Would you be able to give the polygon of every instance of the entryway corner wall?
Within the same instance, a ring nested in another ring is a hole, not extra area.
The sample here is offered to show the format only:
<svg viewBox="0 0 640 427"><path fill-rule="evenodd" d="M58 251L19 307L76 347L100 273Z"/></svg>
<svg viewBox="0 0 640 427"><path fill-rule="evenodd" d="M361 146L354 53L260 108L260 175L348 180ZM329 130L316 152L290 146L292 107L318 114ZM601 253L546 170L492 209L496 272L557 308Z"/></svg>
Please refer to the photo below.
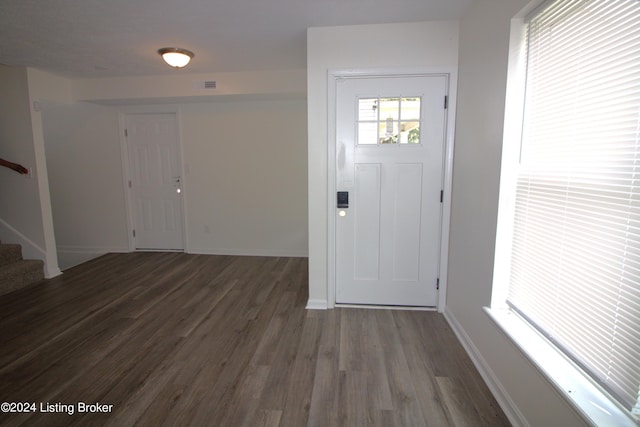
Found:
<svg viewBox="0 0 640 427"><path fill-rule="evenodd" d="M309 250L309 300L306 307L320 309L334 306L330 292L332 284L329 268L329 255L328 184L329 177L328 164L330 133L330 122L336 118L331 116L329 78L331 70L390 70L431 69L442 67L452 70L451 89L456 87L455 71L457 67L458 47L458 23L454 21L434 21L420 23L311 28L307 30L307 91L308 136Z"/></svg>

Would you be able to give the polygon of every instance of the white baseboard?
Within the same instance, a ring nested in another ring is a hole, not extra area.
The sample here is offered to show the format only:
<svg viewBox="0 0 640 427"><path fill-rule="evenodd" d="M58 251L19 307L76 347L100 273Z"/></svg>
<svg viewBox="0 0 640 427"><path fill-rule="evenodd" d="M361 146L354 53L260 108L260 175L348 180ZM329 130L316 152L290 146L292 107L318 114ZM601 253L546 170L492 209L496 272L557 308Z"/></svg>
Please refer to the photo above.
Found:
<svg viewBox="0 0 640 427"><path fill-rule="evenodd" d="M318 299L309 299L306 306L306 309L313 310L327 310L328 306L327 302L326 300Z"/></svg>
<svg viewBox="0 0 640 427"><path fill-rule="evenodd" d="M64 270L75 266L108 253L127 253L131 251L126 247L96 247L74 246L67 246L61 245L57 247L58 260L60 267ZM307 253L284 251L257 251L245 250L223 249L212 249L192 248L185 252L194 254L215 255L254 256L285 257L307 257Z"/></svg>
<svg viewBox="0 0 640 427"><path fill-rule="evenodd" d="M262 250L244 249L213 248L188 248L185 252L194 254L215 255L251 256L282 257L289 257L304 258L308 257L308 252L301 250L278 250L266 249Z"/></svg>
<svg viewBox="0 0 640 427"><path fill-rule="evenodd" d="M50 279L58 276L64 273L62 271L59 267L50 267L45 261L45 265L44 276L46 279Z"/></svg>
<svg viewBox="0 0 640 427"><path fill-rule="evenodd" d="M502 385L477 348L471 340L455 317L447 308L444 312L445 318L465 350L506 416L514 427L530 427L529 423L517 407Z"/></svg>
<svg viewBox="0 0 640 427"><path fill-rule="evenodd" d="M62 270L63 270L73 267L110 252L125 253L129 252L128 248L124 247L98 247L64 246L58 246L57 248L58 262Z"/></svg>

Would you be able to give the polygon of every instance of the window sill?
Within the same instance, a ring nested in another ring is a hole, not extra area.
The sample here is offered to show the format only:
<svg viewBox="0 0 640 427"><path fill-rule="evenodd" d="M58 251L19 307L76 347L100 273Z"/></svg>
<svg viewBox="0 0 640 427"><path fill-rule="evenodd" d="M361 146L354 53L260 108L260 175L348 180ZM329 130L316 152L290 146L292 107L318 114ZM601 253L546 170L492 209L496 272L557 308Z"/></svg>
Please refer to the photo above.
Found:
<svg viewBox="0 0 640 427"><path fill-rule="evenodd" d="M594 383L584 375L576 365L558 351L542 336L516 314L507 309L496 309L484 307L490 317L500 328L520 349L536 367L557 389L578 412L590 423L595 426L624 426L635 427L640 426L640 420L634 420L631 415L614 402Z"/></svg>

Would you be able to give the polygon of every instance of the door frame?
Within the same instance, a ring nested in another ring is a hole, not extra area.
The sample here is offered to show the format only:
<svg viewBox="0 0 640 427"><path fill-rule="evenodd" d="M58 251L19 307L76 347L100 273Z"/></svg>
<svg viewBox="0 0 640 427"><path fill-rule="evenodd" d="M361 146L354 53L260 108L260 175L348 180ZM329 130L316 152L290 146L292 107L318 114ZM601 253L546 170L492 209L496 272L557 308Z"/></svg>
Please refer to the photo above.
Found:
<svg viewBox="0 0 640 427"><path fill-rule="evenodd" d="M131 161L129 158L129 153L127 139L125 135L126 123L126 116L134 114L174 114L176 122L176 126L178 163L182 182L182 195L180 198L181 202L183 241L183 250L186 254L188 248L186 212L186 185L185 168L183 162L183 150L181 126L181 112L179 106L173 105L146 105L142 106L131 106L123 107L118 110L119 133L122 167L123 189L125 199L128 251L133 253L137 250L133 233L135 222L134 202L132 199L133 196L127 183L132 179L131 172Z"/></svg>
<svg viewBox="0 0 640 427"><path fill-rule="evenodd" d="M443 196L440 245L439 279L439 288L438 299L436 308L438 312L444 312L446 301L447 276L449 241L454 143L457 76L457 67L451 66L437 67L406 68L392 69L329 69L327 77L328 87L327 101L328 109L327 150L327 190L327 215L328 219L327 242L327 308L349 305L336 304L336 194L336 171L337 119L337 93L339 82L347 79L370 78L446 76L448 104L445 116L445 142L443 164Z"/></svg>

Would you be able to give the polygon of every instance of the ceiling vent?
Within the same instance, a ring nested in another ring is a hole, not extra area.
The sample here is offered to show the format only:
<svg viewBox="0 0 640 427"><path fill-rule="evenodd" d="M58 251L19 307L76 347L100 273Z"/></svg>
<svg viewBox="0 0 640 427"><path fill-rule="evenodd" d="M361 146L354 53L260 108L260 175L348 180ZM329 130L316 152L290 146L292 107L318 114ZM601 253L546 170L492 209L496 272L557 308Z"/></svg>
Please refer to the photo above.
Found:
<svg viewBox="0 0 640 427"><path fill-rule="evenodd" d="M216 81L210 80L208 81L200 81L194 82L194 89L201 90L215 90L217 87Z"/></svg>

